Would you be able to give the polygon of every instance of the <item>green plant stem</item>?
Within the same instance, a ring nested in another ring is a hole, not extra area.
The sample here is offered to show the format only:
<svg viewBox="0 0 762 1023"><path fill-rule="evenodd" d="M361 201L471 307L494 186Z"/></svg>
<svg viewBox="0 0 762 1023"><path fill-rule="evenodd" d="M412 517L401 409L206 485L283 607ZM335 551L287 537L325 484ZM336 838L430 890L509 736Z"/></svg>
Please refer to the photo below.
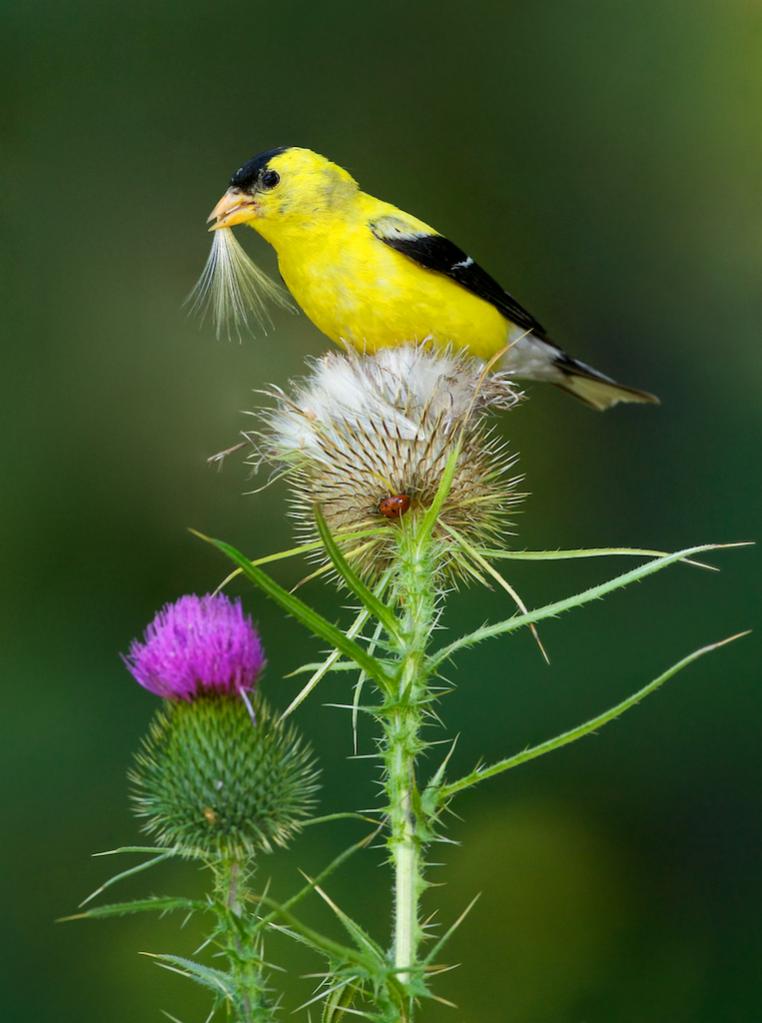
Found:
<svg viewBox="0 0 762 1023"><path fill-rule="evenodd" d="M266 996L266 988L260 951L255 944L256 939L246 914L245 907L248 895L247 884L247 867L239 860L226 858L213 865L218 916L221 942L229 960L231 973L235 980L236 996L233 1017L235 1023L268 1023L275 1018Z"/></svg>
<svg viewBox="0 0 762 1023"><path fill-rule="evenodd" d="M416 960L419 934L418 903L421 870L419 845L414 810L414 796L416 788L414 742L419 727L414 714L399 712L392 717L392 733L390 747L391 760L389 777L391 838L390 843L394 863L395 893L394 964L401 982L408 983Z"/></svg>
<svg viewBox="0 0 762 1023"><path fill-rule="evenodd" d="M416 761L424 745L421 738L424 706L428 696L426 665L426 652L434 620L435 610L431 539L415 520L400 523L395 594L399 608L399 659L393 694L387 702L383 716L385 731L384 749L390 830L389 844L394 870L394 916L393 961L400 983L407 985L420 975L419 950L421 931L419 916L419 900L424 887L419 793L416 776Z"/></svg>

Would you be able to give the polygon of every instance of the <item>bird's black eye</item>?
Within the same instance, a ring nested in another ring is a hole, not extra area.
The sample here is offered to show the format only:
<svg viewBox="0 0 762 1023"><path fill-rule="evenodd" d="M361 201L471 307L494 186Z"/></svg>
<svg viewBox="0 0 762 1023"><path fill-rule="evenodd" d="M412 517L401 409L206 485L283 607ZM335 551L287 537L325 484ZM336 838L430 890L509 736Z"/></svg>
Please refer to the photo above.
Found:
<svg viewBox="0 0 762 1023"><path fill-rule="evenodd" d="M260 187L268 190L273 188L280 182L280 175L274 170L270 169L266 169L263 173L260 180Z"/></svg>

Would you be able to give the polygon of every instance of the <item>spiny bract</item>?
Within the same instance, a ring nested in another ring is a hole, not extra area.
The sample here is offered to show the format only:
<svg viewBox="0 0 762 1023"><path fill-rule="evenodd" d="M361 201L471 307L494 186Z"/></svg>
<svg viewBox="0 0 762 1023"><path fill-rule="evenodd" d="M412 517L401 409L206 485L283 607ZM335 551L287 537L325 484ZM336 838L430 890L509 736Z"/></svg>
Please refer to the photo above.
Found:
<svg viewBox="0 0 762 1023"><path fill-rule="evenodd" d="M135 813L145 820L144 828L162 845L176 848L182 856L205 859L223 857L238 859L288 844L312 809L318 784L314 755L292 726L282 725L259 697L253 702L254 723L243 700L239 696L214 694L202 696L193 702L169 702L156 714L138 753L130 777Z"/></svg>
<svg viewBox="0 0 762 1023"><path fill-rule="evenodd" d="M315 539L314 509L317 505L345 553L365 575L376 576L390 560L403 517L424 511L433 501L451 450L459 440L463 446L436 532L446 563L457 575L467 571L468 555L456 538L458 534L472 547L498 544L509 527L508 513L521 497L515 490L520 478L510 474L516 460L486 422L488 411L515 407L521 396L504 373L491 374L481 360L413 345L386 349L372 355L330 352L315 362L310 378L294 387L292 397L279 390L271 392L277 405L266 414L266 430L248 435L257 449L257 460L265 460L285 471L293 488L293 511L305 540ZM374 530L374 536L341 541L342 534Z"/></svg>

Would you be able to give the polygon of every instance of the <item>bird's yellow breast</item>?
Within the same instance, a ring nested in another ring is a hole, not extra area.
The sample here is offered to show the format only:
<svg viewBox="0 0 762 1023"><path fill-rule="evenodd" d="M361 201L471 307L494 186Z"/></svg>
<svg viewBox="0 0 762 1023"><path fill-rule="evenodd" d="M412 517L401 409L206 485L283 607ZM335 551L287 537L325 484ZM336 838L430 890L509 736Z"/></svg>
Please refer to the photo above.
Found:
<svg viewBox="0 0 762 1023"><path fill-rule="evenodd" d="M276 248L281 275L298 304L322 332L338 343L348 343L364 351L432 338L438 344L469 348L474 355L487 359L506 344L510 324L495 308L442 275L424 269L374 236L370 226L374 218L390 214L405 217L415 229L430 230L428 226L384 203L359 193L350 207L316 219L309 229L285 232L261 230Z"/></svg>

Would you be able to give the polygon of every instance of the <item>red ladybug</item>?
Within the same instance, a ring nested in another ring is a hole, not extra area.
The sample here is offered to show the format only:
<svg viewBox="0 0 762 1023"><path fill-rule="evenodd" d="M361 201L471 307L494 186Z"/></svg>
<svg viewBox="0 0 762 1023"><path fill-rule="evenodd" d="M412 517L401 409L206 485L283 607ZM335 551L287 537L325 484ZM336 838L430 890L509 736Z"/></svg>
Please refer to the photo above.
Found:
<svg viewBox="0 0 762 1023"><path fill-rule="evenodd" d="M378 509L379 513L388 519L399 518L409 510L411 502L410 496L406 494L399 494L386 496L379 502Z"/></svg>

